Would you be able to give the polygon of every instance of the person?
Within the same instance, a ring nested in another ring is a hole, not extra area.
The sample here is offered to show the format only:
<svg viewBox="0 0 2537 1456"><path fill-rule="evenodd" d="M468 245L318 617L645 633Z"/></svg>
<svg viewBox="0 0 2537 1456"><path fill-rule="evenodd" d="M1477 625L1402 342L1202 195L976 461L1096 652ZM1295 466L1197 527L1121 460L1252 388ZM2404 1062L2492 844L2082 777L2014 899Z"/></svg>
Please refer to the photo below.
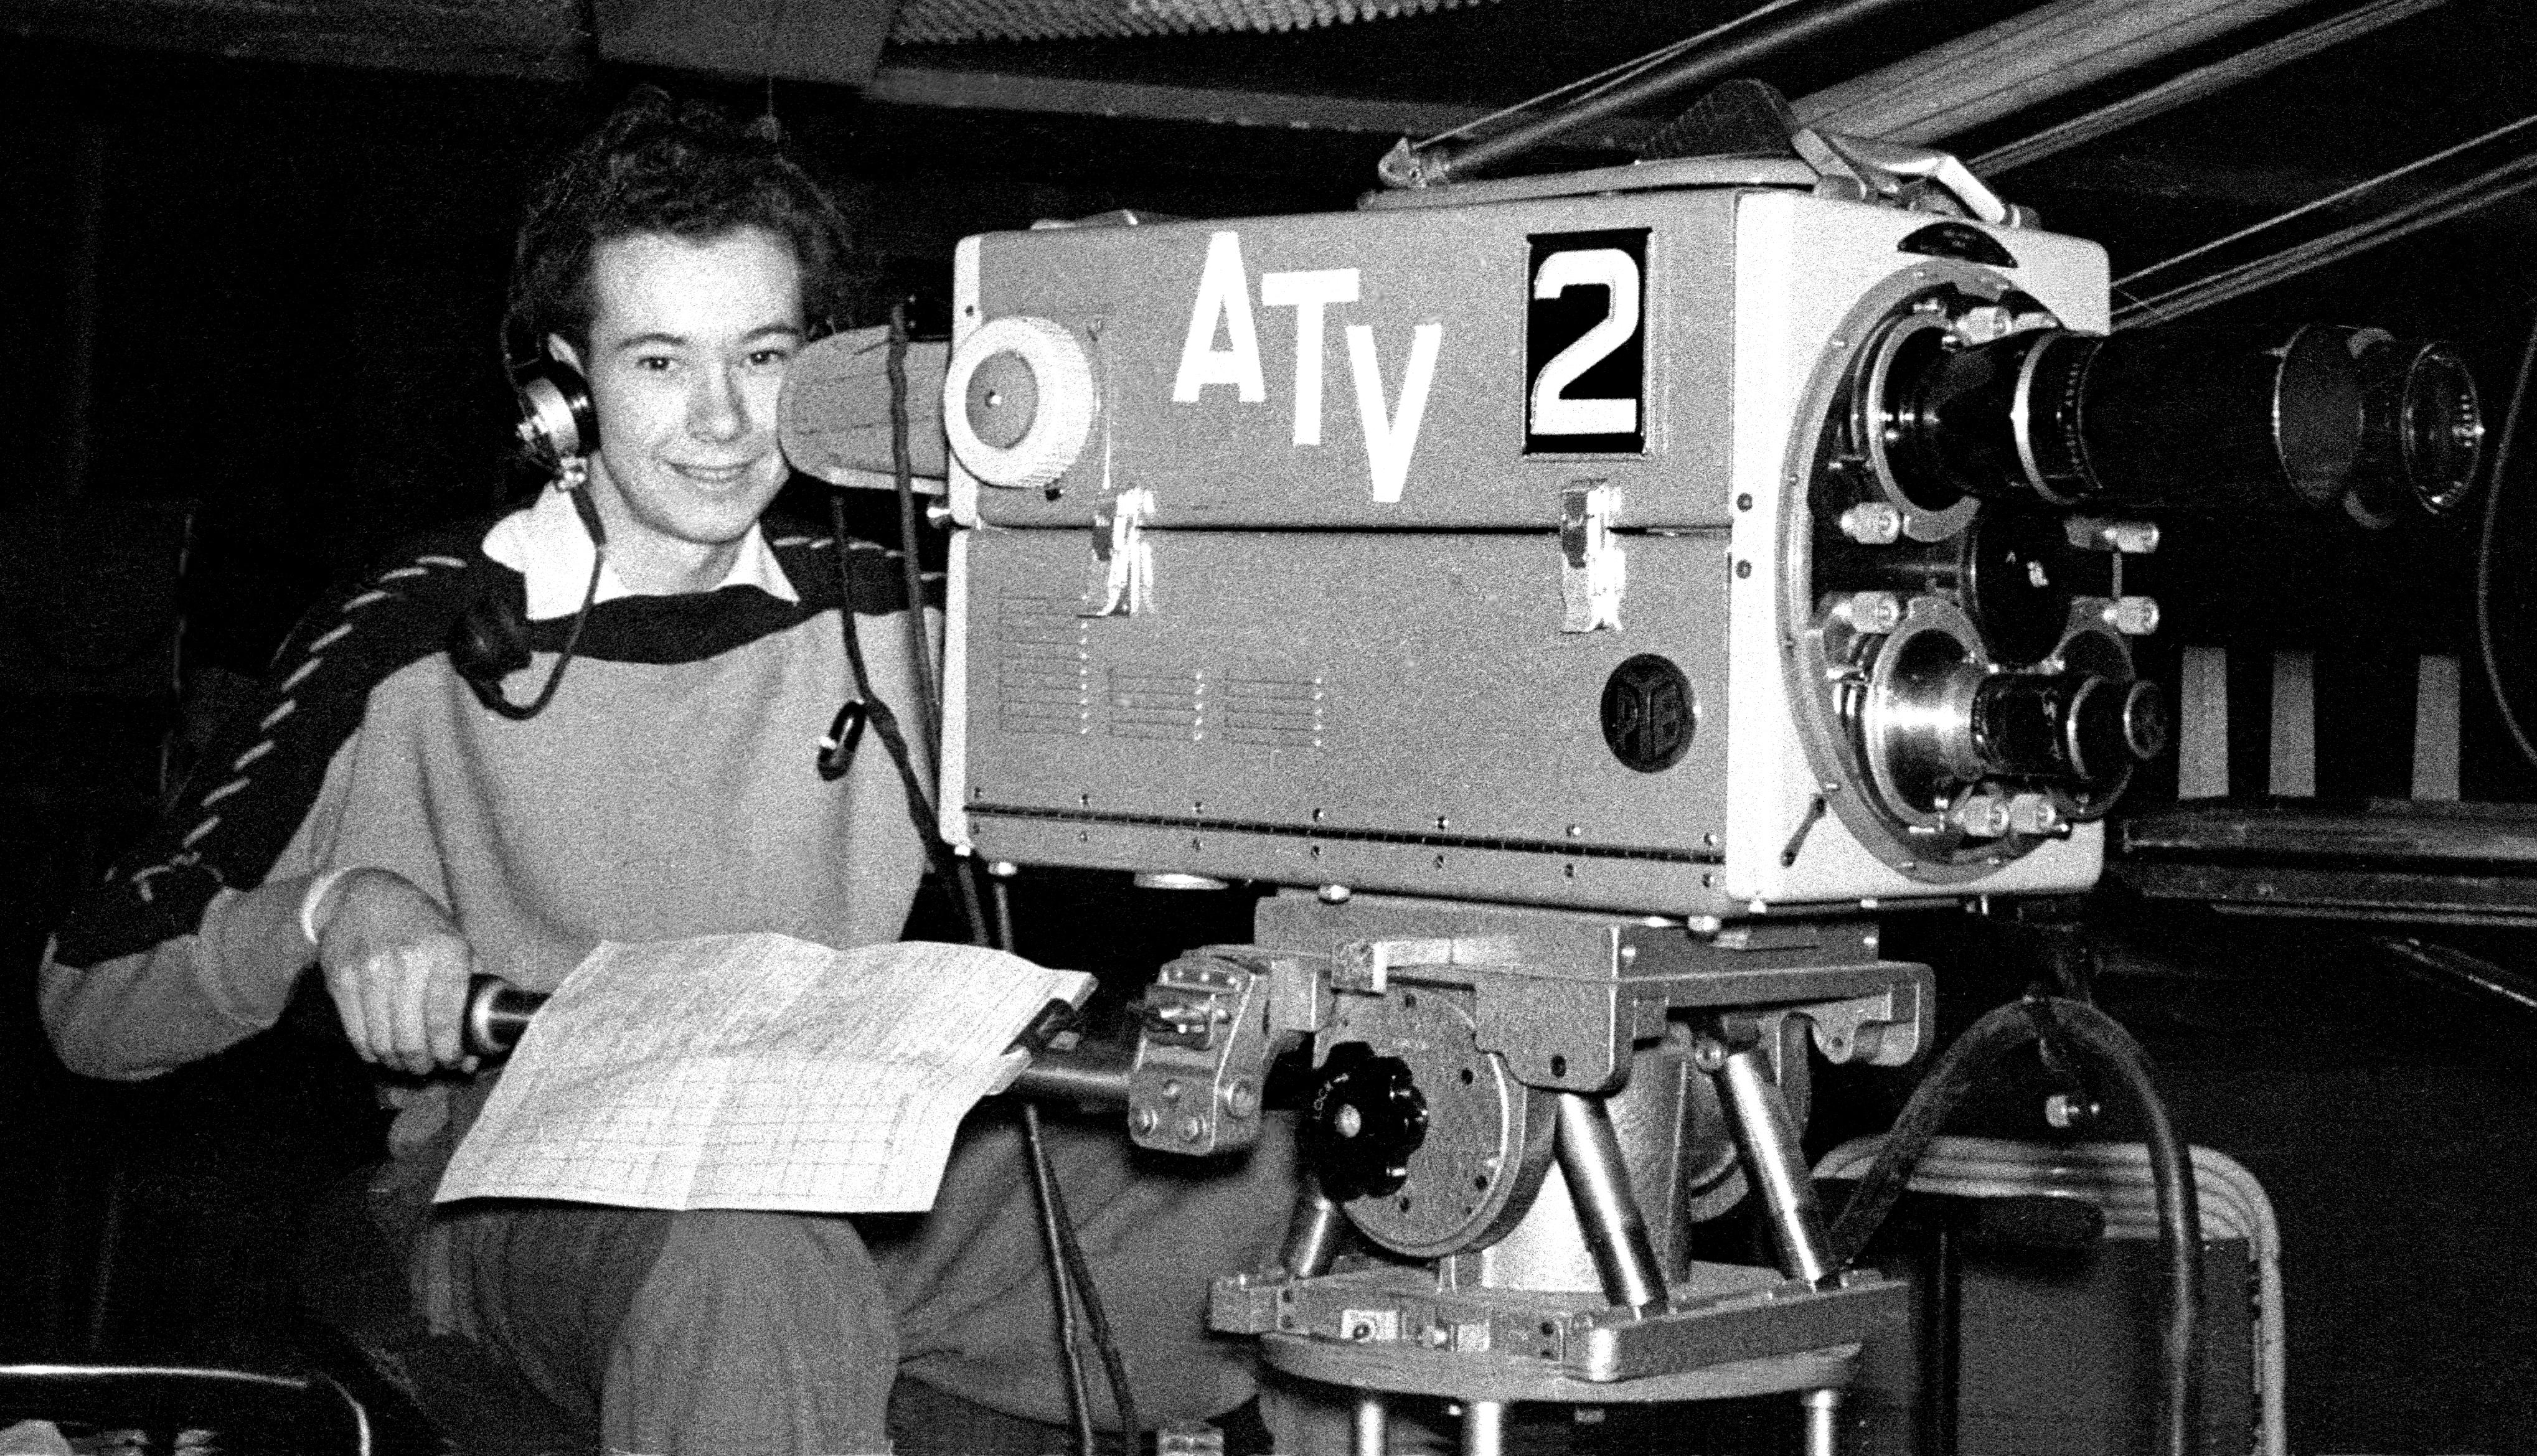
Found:
<svg viewBox="0 0 2537 1456"><path fill-rule="evenodd" d="M868 748L831 784L820 775L818 741L857 689L840 626L854 622L875 695L896 705L916 700L900 574L879 549L760 522L787 474L773 420L787 361L841 308L847 237L836 210L764 130L646 89L566 159L536 200L517 242L508 332L585 380L595 445L528 508L425 538L319 605L286 644L259 694L182 791L171 813L60 929L41 974L43 1018L67 1065L97 1077L143 1079L218 1051L276 1023L312 959L353 1047L389 1079L392 1152L348 1216L320 1219L317 1302L467 1450L885 1451L893 1377L1018 1418L1067 1419L1031 1189L1009 1124L982 1109L963 1127L934 1214L899 1220L485 1201L432 1208L431 1189L494 1078L461 1045L461 1001L473 973L549 990L597 943L773 929L845 949L898 937L928 855L893 763ZM1294 1172L1281 1140L1233 1166L1140 1164L1115 1127L1058 1128L1058 1170L1116 1318L1141 1408L1160 1420L1215 1416L1251 1393L1250 1352L1203 1333L1208 1277L1272 1259ZM505 674L448 644L488 612L525 632L534 660ZM401 1273L393 1288L351 1275L365 1251Z"/></svg>

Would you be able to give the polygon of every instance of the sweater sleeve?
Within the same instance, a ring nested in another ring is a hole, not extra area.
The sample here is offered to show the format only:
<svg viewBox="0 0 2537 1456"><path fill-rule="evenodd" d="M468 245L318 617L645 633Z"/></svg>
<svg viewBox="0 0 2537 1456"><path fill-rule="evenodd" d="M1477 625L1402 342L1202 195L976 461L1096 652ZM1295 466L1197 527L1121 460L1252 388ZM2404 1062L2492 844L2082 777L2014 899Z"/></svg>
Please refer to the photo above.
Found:
<svg viewBox="0 0 2537 1456"><path fill-rule="evenodd" d="M438 650L450 621L472 593L487 589L487 562L466 547L427 541L320 604L288 640L256 695L224 729L157 826L74 908L48 948L38 983L43 1023L66 1066L87 1075L124 1080L145 1079L224 1049L276 1023L314 953L297 921L298 904L314 871L311 829L341 806L343 764L359 735L371 689L401 667Z"/></svg>
<svg viewBox="0 0 2537 1456"><path fill-rule="evenodd" d="M297 923L297 902L312 877L302 873L270 880L249 892L219 890L206 905L198 929L82 969L63 965L56 945L49 949L38 985L44 1023L67 1067L85 1075L121 1080L141 1080L217 1052L278 1022L297 977L314 956Z"/></svg>

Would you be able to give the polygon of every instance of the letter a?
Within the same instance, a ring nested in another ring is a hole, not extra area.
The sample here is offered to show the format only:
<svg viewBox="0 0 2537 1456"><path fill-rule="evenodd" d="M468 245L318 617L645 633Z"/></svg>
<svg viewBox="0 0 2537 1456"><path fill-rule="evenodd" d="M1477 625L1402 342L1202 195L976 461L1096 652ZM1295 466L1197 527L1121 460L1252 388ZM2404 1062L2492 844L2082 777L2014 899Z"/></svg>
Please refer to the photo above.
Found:
<svg viewBox="0 0 2537 1456"><path fill-rule="evenodd" d="M1233 385L1243 403L1265 401L1265 382L1249 293L1249 283L1236 231L1213 232L1186 337L1172 397L1178 403L1197 403L1204 386ZM1213 348L1220 318L1229 337L1227 349Z"/></svg>

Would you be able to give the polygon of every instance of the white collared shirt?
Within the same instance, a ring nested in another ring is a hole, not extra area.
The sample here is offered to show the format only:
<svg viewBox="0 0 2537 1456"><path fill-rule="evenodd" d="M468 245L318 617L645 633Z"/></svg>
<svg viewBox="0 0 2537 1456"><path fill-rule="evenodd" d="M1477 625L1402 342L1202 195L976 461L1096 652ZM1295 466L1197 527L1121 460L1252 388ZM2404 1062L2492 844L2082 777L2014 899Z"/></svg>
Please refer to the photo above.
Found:
<svg viewBox="0 0 2537 1456"><path fill-rule="evenodd" d="M536 503L495 523L482 544L487 556L521 573L525 581L527 618L532 621L567 617L579 610L589 584L594 546L566 492L557 486L544 489ZM730 568L713 590L734 586L754 586L785 602L800 601L756 525L750 526ZM623 582L612 562L602 566L595 603L638 594Z"/></svg>

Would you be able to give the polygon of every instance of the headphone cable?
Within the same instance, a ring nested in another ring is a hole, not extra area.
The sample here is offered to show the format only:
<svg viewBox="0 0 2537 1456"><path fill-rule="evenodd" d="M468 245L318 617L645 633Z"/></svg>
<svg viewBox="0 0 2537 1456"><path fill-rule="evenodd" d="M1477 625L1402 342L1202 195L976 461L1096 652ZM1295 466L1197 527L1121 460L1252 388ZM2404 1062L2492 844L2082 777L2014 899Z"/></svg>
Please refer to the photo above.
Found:
<svg viewBox="0 0 2537 1456"><path fill-rule="evenodd" d="M503 718L522 723L542 713L553 699L567 668L573 661L597 594L606 560L606 533L585 486L566 489L593 543L594 558L582 601L576 609L554 666L537 696L527 705L512 704L502 692L498 671L484 675L461 672L484 705Z"/></svg>

